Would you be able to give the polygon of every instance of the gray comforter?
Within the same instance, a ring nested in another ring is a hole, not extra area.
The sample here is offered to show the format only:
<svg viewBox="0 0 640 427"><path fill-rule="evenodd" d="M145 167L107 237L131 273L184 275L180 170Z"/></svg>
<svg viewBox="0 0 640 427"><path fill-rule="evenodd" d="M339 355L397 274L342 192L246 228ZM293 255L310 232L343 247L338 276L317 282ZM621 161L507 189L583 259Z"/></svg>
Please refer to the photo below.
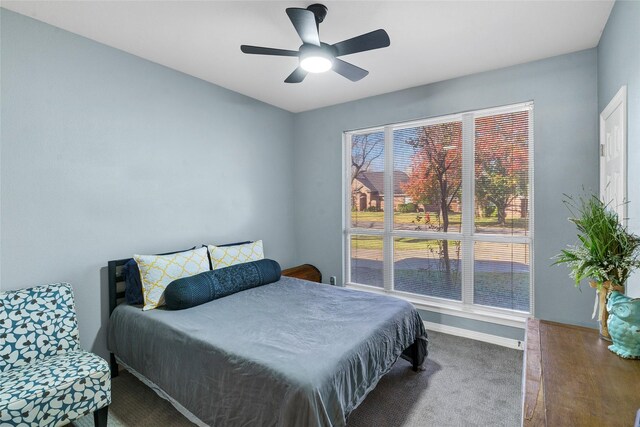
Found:
<svg viewBox="0 0 640 427"><path fill-rule="evenodd" d="M158 309L144 312L137 306L120 305L113 311L109 326L109 349L126 364L151 381L205 423L217 426L344 426L347 417L392 366L403 351L416 342L424 349L415 364L422 363L426 350L426 333L418 313L408 302L395 298L282 277L278 282L245 291L189 309L177 311Z"/></svg>

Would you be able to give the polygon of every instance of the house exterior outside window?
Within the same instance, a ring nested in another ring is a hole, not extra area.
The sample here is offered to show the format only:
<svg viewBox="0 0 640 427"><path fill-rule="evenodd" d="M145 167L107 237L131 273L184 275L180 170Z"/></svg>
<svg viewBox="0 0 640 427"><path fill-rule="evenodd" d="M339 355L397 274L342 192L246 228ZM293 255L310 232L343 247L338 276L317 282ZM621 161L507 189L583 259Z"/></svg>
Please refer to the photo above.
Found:
<svg viewBox="0 0 640 427"><path fill-rule="evenodd" d="M378 210L384 210L384 172L380 171L362 171L357 175L353 181L351 190L353 199L352 205L357 211ZM393 205L394 211L398 209L399 205L405 204L408 198L404 190L405 185L409 179L406 173L401 171L394 171L394 188Z"/></svg>

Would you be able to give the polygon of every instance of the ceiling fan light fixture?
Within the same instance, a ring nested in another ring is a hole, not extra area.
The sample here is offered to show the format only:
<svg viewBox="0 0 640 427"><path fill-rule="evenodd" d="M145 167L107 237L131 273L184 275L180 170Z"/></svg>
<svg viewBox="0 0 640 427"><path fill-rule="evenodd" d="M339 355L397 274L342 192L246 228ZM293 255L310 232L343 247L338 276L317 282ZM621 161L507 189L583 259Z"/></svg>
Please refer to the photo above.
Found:
<svg viewBox="0 0 640 427"><path fill-rule="evenodd" d="M306 71L312 73L322 73L328 71L332 68L333 64L333 58L329 55L319 50L314 52L306 54L301 55L300 60L300 67Z"/></svg>
<svg viewBox="0 0 640 427"><path fill-rule="evenodd" d="M285 9L285 11L303 43L297 51L248 45L240 45L241 51L246 54L298 57L299 65L283 82L288 83L301 83L309 73L322 73L333 69L338 74L353 82L357 82L368 75L368 71L343 60L338 57L387 47L390 46L390 38L384 29L378 29L331 45L321 42L319 35L319 26L325 19L327 12L327 7L321 4L312 4L305 9L293 7Z"/></svg>
<svg viewBox="0 0 640 427"><path fill-rule="evenodd" d="M332 68L332 62L330 59L320 56L310 56L300 60L300 66L306 71L312 73L322 73L328 71Z"/></svg>

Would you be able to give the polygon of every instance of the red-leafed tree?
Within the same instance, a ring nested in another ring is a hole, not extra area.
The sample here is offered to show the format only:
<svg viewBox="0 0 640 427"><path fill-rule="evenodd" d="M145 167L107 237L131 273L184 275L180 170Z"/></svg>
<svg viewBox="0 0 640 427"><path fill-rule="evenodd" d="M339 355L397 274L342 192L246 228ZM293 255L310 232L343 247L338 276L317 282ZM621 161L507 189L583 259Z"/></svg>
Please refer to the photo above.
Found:
<svg viewBox="0 0 640 427"><path fill-rule="evenodd" d="M493 204L496 208L498 225L505 225L508 207L519 197L526 197L528 189L528 164L529 160L528 145L528 113L527 111L478 118L475 122L475 185L476 199L483 205ZM526 216L526 206L524 203L521 207L521 216Z"/></svg>
<svg viewBox="0 0 640 427"><path fill-rule="evenodd" d="M405 193L417 203L423 204L426 214L430 205L437 205L439 212L439 218L438 231L448 232L449 222L449 214L452 202L460 197L462 178L462 126L460 122L449 122L419 128L417 138L406 141L414 150L408 181L402 186ZM441 259L444 264L445 279L448 284L452 285L451 270L448 240L441 240L440 245Z"/></svg>
<svg viewBox="0 0 640 427"><path fill-rule="evenodd" d="M419 128L417 138L405 141L414 149L408 181L402 185L404 192L417 203L422 204L426 213L433 204L438 207L440 219L440 231L448 231L449 223L449 214L452 202L460 197L462 172L461 143L461 122L450 122Z"/></svg>

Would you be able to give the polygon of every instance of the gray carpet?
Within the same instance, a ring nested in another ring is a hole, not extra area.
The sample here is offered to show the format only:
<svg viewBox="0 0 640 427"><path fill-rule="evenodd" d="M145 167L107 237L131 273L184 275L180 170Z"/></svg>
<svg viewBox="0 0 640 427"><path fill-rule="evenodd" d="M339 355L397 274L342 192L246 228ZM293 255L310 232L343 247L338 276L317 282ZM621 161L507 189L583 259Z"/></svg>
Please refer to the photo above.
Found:
<svg viewBox="0 0 640 427"><path fill-rule="evenodd" d="M361 427L382 426L386 427L451 426L520 426L522 352L472 340L434 332L430 332L429 356L423 372L414 373L407 362L401 359L349 417L348 427ZM112 404L109 411L109 426L185 426L192 425L170 405L130 374L124 372L113 380ZM78 427L93 426L93 419L91 415L74 423Z"/></svg>

